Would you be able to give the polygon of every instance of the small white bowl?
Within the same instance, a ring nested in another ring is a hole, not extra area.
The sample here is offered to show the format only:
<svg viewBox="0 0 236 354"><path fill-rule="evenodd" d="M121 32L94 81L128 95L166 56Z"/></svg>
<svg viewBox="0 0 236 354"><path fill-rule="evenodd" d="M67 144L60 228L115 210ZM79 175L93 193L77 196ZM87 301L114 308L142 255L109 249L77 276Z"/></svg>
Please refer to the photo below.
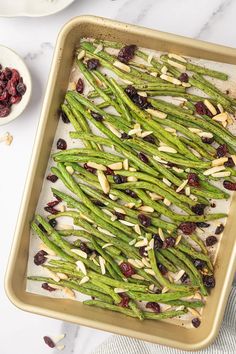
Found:
<svg viewBox="0 0 236 354"><path fill-rule="evenodd" d="M6 67L13 68L17 70L22 78L24 83L26 86L26 91L22 98L20 102L12 105L11 107L11 111L9 115L5 117L0 117L0 126L8 123L17 118L25 109L30 99L32 88L32 83L30 74L28 69L21 57L16 53L12 50L7 47L0 45L0 63L3 69Z"/></svg>

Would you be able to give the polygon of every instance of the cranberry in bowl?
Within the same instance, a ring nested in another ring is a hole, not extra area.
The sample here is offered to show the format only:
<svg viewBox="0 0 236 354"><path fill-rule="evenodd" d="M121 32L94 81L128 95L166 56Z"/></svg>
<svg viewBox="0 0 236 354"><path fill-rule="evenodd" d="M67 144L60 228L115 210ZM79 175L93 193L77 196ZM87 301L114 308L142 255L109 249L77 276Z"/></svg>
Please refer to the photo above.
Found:
<svg viewBox="0 0 236 354"><path fill-rule="evenodd" d="M8 48L4 46L0 45L0 126L8 123L15 119L23 112L27 105L30 99L32 86L30 74L28 69L24 62L17 53Z"/></svg>

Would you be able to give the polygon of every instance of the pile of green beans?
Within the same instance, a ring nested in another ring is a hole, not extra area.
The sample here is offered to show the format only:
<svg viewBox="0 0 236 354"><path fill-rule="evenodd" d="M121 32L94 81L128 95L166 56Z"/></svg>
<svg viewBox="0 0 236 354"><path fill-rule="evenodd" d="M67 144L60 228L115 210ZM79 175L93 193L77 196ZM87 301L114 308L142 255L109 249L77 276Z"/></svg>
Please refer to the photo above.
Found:
<svg viewBox="0 0 236 354"><path fill-rule="evenodd" d="M183 316L191 309L200 317L198 312L203 306L214 281L214 269L207 245L199 235L197 227L208 226L209 221L226 219L227 213L210 213L211 200L227 200L231 195L214 181L231 183L233 191L236 186L234 179L235 173L232 163L235 159L236 139L226 125L230 123L230 114L235 111L236 100L221 91L204 76L227 81L226 74L195 64L180 56L164 54L157 58L136 47L134 57L125 63L118 60L117 51L125 50L124 45L116 42L82 40L76 56L76 63L85 91L79 93L75 90L67 91L61 109L72 125L67 139L73 139L74 147L52 153L53 165L51 172L64 187L58 189L57 182L51 192L57 200L55 206L44 208L49 214L35 216L30 227L55 258L45 258L41 264L49 276L29 275L28 280L46 283L53 289L69 289L92 297L92 300L83 301L85 305L94 306L113 311L142 320L147 319L157 320ZM62 217L71 218L71 228L57 227ZM227 123L222 126L220 122L211 118L221 113ZM203 114L198 114L194 106L200 102ZM61 202L67 207L59 211L56 205ZM194 94L191 87L197 88L202 94ZM176 104L175 99L181 98L181 105ZM114 54L108 53L107 48L113 48ZM162 305L156 314L157 303ZM173 102L169 102L165 97L171 97ZM226 153L221 154L222 147ZM79 141L83 146L75 144ZM195 184L190 182L193 177Z"/></svg>

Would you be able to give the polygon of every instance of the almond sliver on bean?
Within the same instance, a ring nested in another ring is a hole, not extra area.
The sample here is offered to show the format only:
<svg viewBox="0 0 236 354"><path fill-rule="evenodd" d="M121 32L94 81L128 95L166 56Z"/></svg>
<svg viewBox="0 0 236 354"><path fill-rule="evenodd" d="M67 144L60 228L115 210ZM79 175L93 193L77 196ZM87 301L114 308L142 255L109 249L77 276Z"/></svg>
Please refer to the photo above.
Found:
<svg viewBox="0 0 236 354"><path fill-rule="evenodd" d="M209 100L205 99L204 102L205 105L214 116L217 115L217 111L215 107L213 105Z"/></svg>
<svg viewBox="0 0 236 354"><path fill-rule="evenodd" d="M104 193L107 194L108 194L110 190L110 186L108 181L106 177L102 171L98 170L97 173L99 182L101 186Z"/></svg>
<svg viewBox="0 0 236 354"><path fill-rule="evenodd" d="M218 158L212 161L212 165L213 167L217 166L221 166L225 164L224 163L228 161L228 158L226 157L221 157L223 158Z"/></svg>
<svg viewBox="0 0 236 354"><path fill-rule="evenodd" d="M108 165L109 168L113 170L121 170L123 166L122 162L119 162L115 163Z"/></svg>
<svg viewBox="0 0 236 354"><path fill-rule="evenodd" d="M162 152L173 153L177 153L177 149L176 151L174 148L167 146L162 146L158 147L158 150Z"/></svg>
<svg viewBox="0 0 236 354"><path fill-rule="evenodd" d="M167 61L169 65L170 65L179 69L183 71L186 71L186 66L184 65L169 59Z"/></svg>
<svg viewBox="0 0 236 354"><path fill-rule="evenodd" d="M129 73L131 69L130 68L129 66L117 60L113 63L114 66L128 73Z"/></svg>
<svg viewBox="0 0 236 354"><path fill-rule="evenodd" d="M173 53L169 53L168 56L170 58L171 58L175 59L184 63L187 63L187 60L181 56Z"/></svg>
<svg viewBox="0 0 236 354"><path fill-rule="evenodd" d="M94 168L101 171L105 171L107 170L106 166L102 165L103 164L98 164L94 162L88 161L87 164L89 167Z"/></svg>
<svg viewBox="0 0 236 354"><path fill-rule="evenodd" d="M165 74L162 74L161 73L160 78L164 80L172 83L176 85L180 85L182 84L181 81L173 77L169 76Z"/></svg>
<svg viewBox="0 0 236 354"><path fill-rule="evenodd" d="M218 178L227 177L231 175L231 172L229 171L224 171L226 172L221 172L213 173L212 176Z"/></svg>
<svg viewBox="0 0 236 354"><path fill-rule="evenodd" d="M225 166L216 166L214 167L213 167L209 169L204 171L203 173L205 176L212 175L214 173L215 173L225 170Z"/></svg>
<svg viewBox="0 0 236 354"><path fill-rule="evenodd" d="M227 121L228 117L227 113L223 112L223 113L218 114L213 117L212 119L219 122L223 122Z"/></svg>
<svg viewBox="0 0 236 354"><path fill-rule="evenodd" d="M167 116L167 114L158 110L153 109L149 108L145 110L147 111L146 112L156 117L161 119L165 119Z"/></svg>

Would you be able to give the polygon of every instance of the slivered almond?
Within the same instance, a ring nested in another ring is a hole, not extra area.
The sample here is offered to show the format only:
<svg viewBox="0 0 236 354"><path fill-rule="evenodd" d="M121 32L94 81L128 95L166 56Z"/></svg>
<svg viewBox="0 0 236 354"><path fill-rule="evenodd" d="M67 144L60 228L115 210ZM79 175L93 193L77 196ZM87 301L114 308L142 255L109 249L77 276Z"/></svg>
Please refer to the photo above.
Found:
<svg viewBox="0 0 236 354"><path fill-rule="evenodd" d="M155 201L156 200L162 200L163 198L163 196L161 196L155 193L151 192L149 192L149 194L151 198L151 199Z"/></svg>
<svg viewBox="0 0 236 354"><path fill-rule="evenodd" d="M174 133L176 133L176 129L169 127L165 127L164 129L169 132L172 133L176 134Z"/></svg>
<svg viewBox="0 0 236 354"><path fill-rule="evenodd" d="M82 50L78 53L77 58L79 60L83 59L86 53L85 50Z"/></svg>
<svg viewBox="0 0 236 354"><path fill-rule="evenodd" d="M63 280L69 279L68 278L68 276L66 274L59 272L56 273L59 278Z"/></svg>
<svg viewBox="0 0 236 354"><path fill-rule="evenodd" d="M191 84L189 83L182 82L182 86L186 88L191 87ZM186 106L186 108L187 108L187 107Z"/></svg>
<svg viewBox="0 0 236 354"><path fill-rule="evenodd" d="M152 238L149 242L149 247L152 249L154 249L154 239Z"/></svg>
<svg viewBox="0 0 236 354"><path fill-rule="evenodd" d="M236 165L236 155L231 155L231 159L232 158L235 165Z"/></svg>
<svg viewBox="0 0 236 354"><path fill-rule="evenodd" d="M155 284L151 284L149 287L149 290L153 292L155 291Z"/></svg>
<svg viewBox="0 0 236 354"><path fill-rule="evenodd" d="M149 212L150 213L154 212L154 209L153 208L149 206L143 205L144 206L140 206L138 209L144 212Z"/></svg>
<svg viewBox="0 0 236 354"><path fill-rule="evenodd" d="M108 181L104 173L103 172L103 171L98 170L97 172L98 180L101 186L104 193L107 194L108 194L110 190L110 186Z"/></svg>
<svg viewBox="0 0 236 354"><path fill-rule="evenodd" d="M80 280L79 285L83 284L89 281L89 278L90 277L86 276L84 277Z"/></svg>
<svg viewBox="0 0 236 354"><path fill-rule="evenodd" d="M143 138L153 133L153 131L143 131L141 134L142 139Z"/></svg>
<svg viewBox="0 0 236 354"><path fill-rule="evenodd" d="M202 300L202 297L200 293L198 292L195 293L193 298L198 300Z"/></svg>
<svg viewBox="0 0 236 354"><path fill-rule="evenodd" d="M129 85L133 85L134 83L129 80L121 78L119 79L125 83L125 84Z"/></svg>
<svg viewBox="0 0 236 354"><path fill-rule="evenodd" d="M227 127L227 121L222 122L222 125L224 128Z"/></svg>
<svg viewBox="0 0 236 354"><path fill-rule="evenodd" d="M144 280L144 278L138 274L134 274L130 277L137 280Z"/></svg>
<svg viewBox="0 0 236 354"><path fill-rule="evenodd" d="M155 276L155 274L154 270L149 268L145 268L144 270L147 274L151 274L149 275Z"/></svg>
<svg viewBox="0 0 236 354"><path fill-rule="evenodd" d="M199 312L192 308L189 307L187 308L190 313L195 317L200 317L200 316Z"/></svg>
<svg viewBox="0 0 236 354"><path fill-rule="evenodd" d="M186 196L190 196L191 191L189 186L188 186L186 187L185 188L185 192Z"/></svg>
<svg viewBox="0 0 236 354"><path fill-rule="evenodd" d="M79 214L81 218L88 221L88 222L93 224L93 220L92 220L85 215L86 214L81 213Z"/></svg>
<svg viewBox="0 0 236 354"><path fill-rule="evenodd" d="M145 110L147 111L146 112L156 117L161 119L165 119L167 116L167 114L158 110L149 108Z"/></svg>
<svg viewBox="0 0 236 354"><path fill-rule="evenodd" d="M157 72L151 72L150 75L154 77L157 77L158 76Z"/></svg>
<svg viewBox="0 0 236 354"><path fill-rule="evenodd" d="M109 130L115 135L120 138L121 138L121 134L113 125L108 122L104 122L104 123Z"/></svg>
<svg viewBox="0 0 236 354"><path fill-rule="evenodd" d="M99 229L97 230L103 233L112 237L116 237L116 236L108 231L108 230L98 227L97 229Z"/></svg>
<svg viewBox="0 0 236 354"><path fill-rule="evenodd" d="M128 159L125 159L123 162L123 166L124 170L128 170L129 168L129 163Z"/></svg>
<svg viewBox="0 0 236 354"><path fill-rule="evenodd" d="M127 226L131 226L132 227L136 225L132 223L125 220L119 220L119 222Z"/></svg>
<svg viewBox="0 0 236 354"><path fill-rule="evenodd" d="M192 148L190 148L190 149L195 156L200 158L201 156L199 153L199 152Z"/></svg>
<svg viewBox="0 0 236 354"><path fill-rule="evenodd" d="M213 172L212 177L220 178L225 177L227 177L231 175L231 172L229 171L224 171L226 172L222 172L214 173Z"/></svg>
<svg viewBox="0 0 236 354"><path fill-rule="evenodd" d="M57 227L57 230L70 230L75 228L71 225L62 223L59 223Z"/></svg>
<svg viewBox="0 0 236 354"><path fill-rule="evenodd" d="M219 103L218 102L217 106L221 114L222 112L223 114L224 110L221 104Z"/></svg>
<svg viewBox="0 0 236 354"><path fill-rule="evenodd" d="M141 268L145 267L144 266L144 264L142 263L143 262L138 259L135 259L136 264Z"/></svg>
<svg viewBox="0 0 236 354"><path fill-rule="evenodd" d="M164 178L162 180L166 185L170 187L171 185L171 183L168 179Z"/></svg>
<svg viewBox="0 0 236 354"><path fill-rule="evenodd" d="M107 170L106 166L102 165L103 164L98 164L94 162L88 161L87 164L88 166L94 168L98 170L105 171Z"/></svg>
<svg viewBox="0 0 236 354"><path fill-rule="evenodd" d="M190 128L192 127L188 128L188 130L194 133L197 133L198 134L202 132L202 130L197 128Z"/></svg>
<svg viewBox="0 0 236 354"><path fill-rule="evenodd" d="M135 129L131 129L128 133L130 135L136 135L141 134L142 131L141 128L133 128Z"/></svg>
<svg viewBox="0 0 236 354"><path fill-rule="evenodd" d="M166 240L165 239L163 231L160 227L158 229L158 233L162 241Z"/></svg>
<svg viewBox="0 0 236 354"><path fill-rule="evenodd" d="M174 166L174 167L171 168L175 171L175 172L180 173L184 172L184 170L180 168L178 168Z"/></svg>
<svg viewBox="0 0 236 354"><path fill-rule="evenodd" d="M188 180L184 180L182 184L176 189L177 194L178 193L183 190L188 183Z"/></svg>
<svg viewBox="0 0 236 354"><path fill-rule="evenodd" d="M112 220L110 221L114 221L117 220L117 216L116 215L112 215L110 219Z"/></svg>
<svg viewBox="0 0 236 354"><path fill-rule="evenodd" d="M130 203L126 203L125 206L131 209L135 206L135 203L129 202Z"/></svg>
<svg viewBox="0 0 236 354"><path fill-rule="evenodd" d="M73 82L70 82L68 86L68 90L69 90L73 91L76 90L76 84L73 80Z"/></svg>
<svg viewBox="0 0 236 354"><path fill-rule="evenodd" d="M164 198L163 202L166 206L170 206L171 204L171 202L166 198Z"/></svg>
<svg viewBox="0 0 236 354"><path fill-rule="evenodd" d="M170 58L171 58L175 59L184 63L187 63L187 60L181 56L173 53L169 53L168 56Z"/></svg>
<svg viewBox="0 0 236 354"><path fill-rule="evenodd" d="M204 171L203 173L205 176L212 175L214 173L215 173L225 170L225 166L217 166L213 167Z"/></svg>
<svg viewBox="0 0 236 354"><path fill-rule="evenodd" d="M176 277L174 277L176 282L179 281L184 274L186 272L184 270L180 270L175 276Z"/></svg>
<svg viewBox="0 0 236 354"><path fill-rule="evenodd" d="M197 134L201 137L208 138L212 138L213 136L213 134L209 132L205 132L203 131L204 132L200 132Z"/></svg>
<svg viewBox="0 0 236 354"><path fill-rule="evenodd" d="M122 293L127 291L127 289L121 288L114 288L114 292L117 293Z"/></svg>
<svg viewBox="0 0 236 354"><path fill-rule="evenodd" d="M102 211L107 215L111 217L112 216L114 215L108 210L103 208Z"/></svg>
<svg viewBox="0 0 236 354"><path fill-rule="evenodd" d="M231 115L227 112L228 117L227 121L229 125L233 124L233 120Z"/></svg>
<svg viewBox="0 0 236 354"><path fill-rule="evenodd" d="M123 209L118 207L114 207L114 210L119 213L127 215L126 214L126 213Z"/></svg>
<svg viewBox="0 0 236 354"><path fill-rule="evenodd" d="M87 259L87 253L79 249L71 249L71 253L72 252L76 254L85 259Z"/></svg>
<svg viewBox="0 0 236 354"><path fill-rule="evenodd" d="M162 74L161 73L160 78L164 80L172 83L176 85L180 85L182 84L181 81L173 77L169 76L165 74Z"/></svg>
<svg viewBox="0 0 236 354"><path fill-rule="evenodd" d="M183 309L185 308L184 305L183 305L176 307L177 308L174 310L179 311L185 310Z"/></svg>
<svg viewBox="0 0 236 354"><path fill-rule="evenodd" d="M74 172L74 168L73 170L72 166L66 166L67 173L68 172L71 176Z"/></svg>
<svg viewBox="0 0 236 354"><path fill-rule="evenodd" d="M136 243L136 239L134 239L130 241L129 244L130 245L134 245Z"/></svg>
<svg viewBox="0 0 236 354"><path fill-rule="evenodd" d="M138 260L128 259L128 262L133 266L136 268L140 268L139 269L143 268L143 263L140 267L140 264L136 261Z"/></svg>
<svg viewBox="0 0 236 354"><path fill-rule="evenodd" d="M169 291L169 288L168 287L164 287L162 290L162 293L165 293Z"/></svg>
<svg viewBox="0 0 236 354"><path fill-rule="evenodd" d="M66 208L65 205L61 204L60 204L57 206L57 210L61 212L64 212Z"/></svg>
<svg viewBox="0 0 236 354"><path fill-rule="evenodd" d="M103 46L102 43L99 43L96 48L94 52L92 53L96 54L102 51L103 50Z"/></svg>
<svg viewBox="0 0 236 354"><path fill-rule="evenodd" d="M172 66L177 68L183 71L186 71L186 66L184 65L169 59L167 60L168 64L170 64Z"/></svg>
<svg viewBox="0 0 236 354"><path fill-rule="evenodd" d="M83 262L79 260L77 262L76 260L77 269L81 271L84 275L87 275L87 271L85 266Z"/></svg>
<svg viewBox="0 0 236 354"><path fill-rule="evenodd" d="M109 198L114 201L115 201L119 198L118 197L112 194L109 194Z"/></svg>
<svg viewBox="0 0 236 354"><path fill-rule="evenodd" d="M168 70L168 68L164 65L161 69L161 73L163 74L167 74Z"/></svg>
<svg viewBox="0 0 236 354"><path fill-rule="evenodd" d="M48 282L48 285L52 287L57 290L63 290L63 286L62 286Z"/></svg>
<svg viewBox="0 0 236 354"><path fill-rule="evenodd" d="M212 165L213 167L217 166L221 166L224 165L225 162L229 160L228 159L227 157L220 157L222 158L218 158L212 161Z"/></svg>
<svg viewBox="0 0 236 354"><path fill-rule="evenodd" d="M177 149L176 151L174 148L167 146L162 146L158 147L158 150L162 152L173 153L177 153Z"/></svg>
<svg viewBox="0 0 236 354"><path fill-rule="evenodd" d="M173 277L169 274L167 274L167 276L170 282L173 283L174 281Z"/></svg>
<svg viewBox="0 0 236 354"><path fill-rule="evenodd" d="M62 289L64 290L63 291L66 296L67 297L71 299L75 299L76 298L75 294L73 290L66 287Z"/></svg>
<svg viewBox="0 0 236 354"><path fill-rule="evenodd" d="M138 180L139 179L134 176L129 176L128 178L127 176L127 181L130 182L137 182Z"/></svg>
<svg viewBox="0 0 236 354"><path fill-rule="evenodd" d="M148 64L151 64L152 58L153 60L154 53L150 53L148 56L147 60Z"/></svg>
<svg viewBox="0 0 236 354"><path fill-rule="evenodd" d="M104 275L106 272L105 263L106 263L104 258L101 256L98 257L101 270L101 273Z"/></svg>
<svg viewBox="0 0 236 354"><path fill-rule="evenodd" d="M147 97L147 93L143 91L139 91L137 92L139 96L146 97Z"/></svg>
<svg viewBox="0 0 236 354"><path fill-rule="evenodd" d="M108 247L113 246L112 243L107 243L103 245L102 248L103 249L107 248Z"/></svg>
<svg viewBox="0 0 236 354"><path fill-rule="evenodd" d="M114 66L128 73L129 73L131 69L130 68L129 66L117 60L113 63Z"/></svg>
<svg viewBox="0 0 236 354"><path fill-rule="evenodd" d="M168 162L162 159L157 156L154 156L153 154L153 159L159 162L164 164L168 164Z"/></svg>
<svg viewBox="0 0 236 354"><path fill-rule="evenodd" d="M48 253L48 255L52 256L56 256L56 253L53 251L43 243L40 243L39 247L41 251L42 250L43 250Z"/></svg>
<svg viewBox="0 0 236 354"><path fill-rule="evenodd" d="M54 272L46 268L45 268L47 272L50 276L55 282L59 282L60 281L60 277Z"/></svg>
<svg viewBox="0 0 236 354"><path fill-rule="evenodd" d="M228 117L227 113L225 112L218 114L213 117L212 119L219 122L223 122L227 121Z"/></svg>
<svg viewBox="0 0 236 354"><path fill-rule="evenodd" d="M177 236L175 243L175 246L177 246L181 240L182 239L182 235L178 235L180 236Z"/></svg>
<svg viewBox="0 0 236 354"><path fill-rule="evenodd" d="M214 116L217 115L217 111L215 107L213 105L209 100L205 99L204 102L205 105Z"/></svg>
<svg viewBox="0 0 236 354"><path fill-rule="evenodd" d="M108 165L109 168L113 170L120 170L124 167L123 166L122 162L118 162Z"/></svg>
<svg viewBox="0 0 236 354"><path fill-rule="evenodd" d="M139 235L141 235L141 230L139 224L135 224L134 229L135 232Z"/></svg>
<svg viewBox="0 0 236 354"><path fill-rule="evenodd" d="M132 167L129 167L129 171L134 172L135 172L137 171L138 170Z"/></svg>
<svg viewBox="0 0 236 354"><path fill-rule="evenodd" d="M199 199L194 195L190 194L189 196L191 200L196 201Z"/></svg>
<svg viewBox="0 0 236 354"><path fill-rule="evenodd" d="M143 257L142 259L142 263L148 268L151 268L151 264L148 262L147 258Z"/></svg>
<svg viewBox="0 0 236 354"><path fill-rule="evenodd" d="M136 244L135 242L135 247L140 248L138 247L143 247L148 245L148 241L146 237L145 239L142 240L137 242Z"/></svg>

